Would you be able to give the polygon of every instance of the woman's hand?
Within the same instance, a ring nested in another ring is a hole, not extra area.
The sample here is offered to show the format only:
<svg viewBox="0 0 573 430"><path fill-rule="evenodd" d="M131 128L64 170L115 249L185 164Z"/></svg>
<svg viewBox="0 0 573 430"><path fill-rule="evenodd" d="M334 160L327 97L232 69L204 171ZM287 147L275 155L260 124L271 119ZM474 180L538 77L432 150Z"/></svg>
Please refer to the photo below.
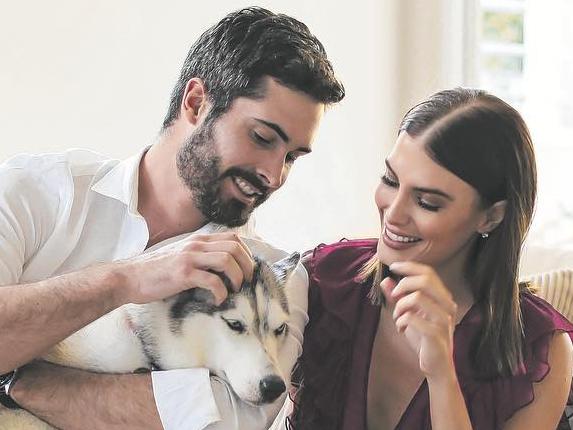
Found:
<svg viewBox="0 0 573 430"><path fill-rule="evenodd" d="M453 355L453 335L456 317L457 307L450 293L434 270L429 266L414 262L396 262L389 267L392 273L400 276L401 280L397 282L388 276L381 283L381 287L388 302L394 304L393 319L399 332L403 333L410 345L418 355L420 368L427 379L436 379L451 377L454 370Z"/></svg>

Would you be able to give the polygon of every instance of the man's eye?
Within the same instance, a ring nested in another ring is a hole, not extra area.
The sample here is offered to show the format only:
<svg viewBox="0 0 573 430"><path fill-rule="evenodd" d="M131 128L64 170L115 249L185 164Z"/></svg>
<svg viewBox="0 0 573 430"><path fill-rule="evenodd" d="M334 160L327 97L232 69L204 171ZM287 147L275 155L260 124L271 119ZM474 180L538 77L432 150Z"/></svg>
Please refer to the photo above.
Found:
<svg viewBox="0 0 573 430"><path fill-rule="evenodd" d="M285 333L287 329L287 325L288 324L284 323L276 329L274 330L274 334L277 336L279 336Z"/></svg>
<svg viewBox="0 0 573 430"><path fill-rule="evenodd" d="M272 142L271 141L265 138L256 132L253 132L253 137L255 141L259 144L264 145L268 145Z"/></svg>
<svg viewBox="0 0 573 430"><path fill-rule="evenodd" d="M234 331L238 333L244 333L245 331L245 327L243 323L237 320L228 320L223 318L229 328Z"/></svg>
<svg viewBox="0 0 573 430"><path fill-rule="evenodd" d="M286 157L286 163L291 164L295 162L298 157L299 156L295 153L288 153Z"/></svg>

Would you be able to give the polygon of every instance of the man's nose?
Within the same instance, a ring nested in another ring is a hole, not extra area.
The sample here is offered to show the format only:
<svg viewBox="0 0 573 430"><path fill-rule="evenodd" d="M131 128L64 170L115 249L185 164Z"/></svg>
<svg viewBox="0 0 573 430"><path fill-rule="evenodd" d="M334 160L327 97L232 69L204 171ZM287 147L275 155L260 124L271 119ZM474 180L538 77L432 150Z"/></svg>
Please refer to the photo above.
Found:
<svg viewBox="0 0 573 430"><path fill-rule="evenodd" d="M286 169L285 156L281 154L270 156L263 161L257 171L257 175L264 185L271 189L276 190L282 186L286 178Z"/></svg>

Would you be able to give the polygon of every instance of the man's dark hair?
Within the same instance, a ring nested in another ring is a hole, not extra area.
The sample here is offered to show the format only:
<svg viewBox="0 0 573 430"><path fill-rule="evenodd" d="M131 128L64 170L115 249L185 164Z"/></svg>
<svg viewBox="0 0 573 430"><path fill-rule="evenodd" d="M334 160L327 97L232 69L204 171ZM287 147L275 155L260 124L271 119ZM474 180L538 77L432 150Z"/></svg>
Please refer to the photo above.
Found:
<svg viewBox="0 0 573 430"><path fill-rule="evenodd" d="M320 41L311 34L307 26L294 18L257 7L249 7L229 14L218 23L203 33L190 49L182 68L181 74L172 93L168 111L163 123L163 129L168 128L179 115L180 109L186 85L191 78L200 78L204 83L209 101L212 105L208 120L216 118L226 111L236 97L263 98L264 92L263 77L270 76L286 87L305 93L317 101L326 104L336 103L344 97L344 87L334 75L332 66Z"/></svg>

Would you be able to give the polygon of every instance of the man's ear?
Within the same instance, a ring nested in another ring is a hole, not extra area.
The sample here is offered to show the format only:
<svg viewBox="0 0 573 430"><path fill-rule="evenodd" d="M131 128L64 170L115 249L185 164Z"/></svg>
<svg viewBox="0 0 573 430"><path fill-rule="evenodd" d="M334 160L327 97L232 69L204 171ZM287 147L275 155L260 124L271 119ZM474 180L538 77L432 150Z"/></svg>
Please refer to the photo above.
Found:
<svg viewBox="0 0 573 430"><path fill-rule="evenodd" d="M495 203L486 209L485 215L483 220L478 227L478 233L489 233L493 231L504 219L507 205L507 200L503 200Z"/></svg>
<svg viewBox="0 0 573 430"><path fill-rule="evenodd" d="M208 100L204 82L198 78L192 78L187 83L184 92L181 107L181 117L183 118L192 125L197 125L208 110Z"/></svg>

